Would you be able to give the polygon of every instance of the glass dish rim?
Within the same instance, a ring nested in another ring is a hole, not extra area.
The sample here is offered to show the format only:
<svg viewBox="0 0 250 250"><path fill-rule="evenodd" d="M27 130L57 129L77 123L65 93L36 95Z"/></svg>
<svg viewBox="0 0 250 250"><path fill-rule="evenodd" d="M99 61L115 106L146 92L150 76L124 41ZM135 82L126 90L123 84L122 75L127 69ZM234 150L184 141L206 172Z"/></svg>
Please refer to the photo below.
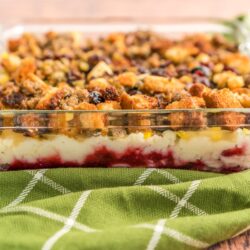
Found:
<svg viewBox="0 0 250 250"><path fill-rule="evenodd" d="M18 19L6 22L1 25L0 34L0 43L10 34L16 33L31 32L24 29L29 27L35 33L44 32L45 27L52 31L56 27L67 32L69 27L78 27L81 31L93 33L113 32L105 29L112 27L116 32L125 32L137 29L142 30L150 30L162 33L181 33L204 32L204 28L205 28L205 32L226 32L232 29L225 25L227 20L223 18L199 17L187 17L183 18L179 17L153 18L130 18L125 16L120 18L115 17L85 18L42 18ZM197 31L193 29L196 25L200 27ZM175 27L175 29L169 30L169 27ZM191 30L186 30L186 27L192 28ZM205 27L201 30L201 26ZM78 31L77 29L72 31Z"/></svg>
<svg viewBox="0 0 250 250"><path fill-rule="evenodd" d="M77 114L81 113L106 114L106 113L111 114L138 114L138 115L147 113L154 114L167 114L183 112L191 113L189 112L210 113L235 112L236 113L250 113L250 108L192 108L188 109L142 109L138 110L134 109L130 109L102 110L33 110L6 110L0 110L0 115L9 114L21 114L59 114L70 113Z"/></svg>

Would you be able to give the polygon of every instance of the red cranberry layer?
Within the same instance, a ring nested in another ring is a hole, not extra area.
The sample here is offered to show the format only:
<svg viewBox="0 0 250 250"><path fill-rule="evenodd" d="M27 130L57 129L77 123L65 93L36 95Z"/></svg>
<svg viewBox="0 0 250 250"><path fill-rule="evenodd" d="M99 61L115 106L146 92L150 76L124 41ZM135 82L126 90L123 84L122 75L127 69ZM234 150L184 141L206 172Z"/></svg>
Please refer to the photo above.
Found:
<svg viewBox="0 0 250 250"><path fill-rule="evenodd" d="M64 161L57 155L50 157L46 158L38 159L36 163L30 163L26 161L15 160L9 165L3 165L2 168L4 170L11 170L34 169L48 168L71 167L139 167L169 168L173 168L199 170L207 171L208 170L218 172L237 172L242 170L239 166L231 167L223 166L217 169L211 168L204 163L200 160L195 161L191 162L180 162L179 160L177 164L171 151L167 151L166 153L159 152L155 152L145 153L143 149L137 148L133 148L129 149L122 153L117 153L104 147L101 147L96 149L94 153L88 155L85 159L83 163L76 162L70 161ZM228 156L242 155L244 152L244 147L241 148L237 147L236 148L230 149L223 151L223 156Z"/></svg>
<svg viewBox="0 0 250 250"><path fill-rule="evenodd" d="M237 147L234 148L225 150L222 152L222 156L228 157L235 156L239 156L244 154L245 152L245 148L244 146L240 147L235 146Z"/></svg>

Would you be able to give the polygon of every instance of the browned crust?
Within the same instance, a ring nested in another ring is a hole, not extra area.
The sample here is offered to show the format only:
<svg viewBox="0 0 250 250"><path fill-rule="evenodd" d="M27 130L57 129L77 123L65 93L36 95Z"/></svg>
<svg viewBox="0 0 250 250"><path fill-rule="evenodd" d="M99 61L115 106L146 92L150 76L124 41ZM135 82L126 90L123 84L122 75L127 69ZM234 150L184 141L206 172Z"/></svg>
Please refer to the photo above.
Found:
<svg viewBox="0 0 250 250"><path fill-rule="evenodd" d="M103 38L96 41L82 39L81 34L49 32L42 37L37 37L32 34L23 34L20 38L8 40L8 52L2 56L0 72L0 109L8 109L69 110L105 110L136 109L140 110L163 109L232 108L250 107L250 59L246 56L239 53L236 45L228 41L220 35L195 34L176 40L167 38L152 32L140 31L129 33L112 33ZM207 120L204 114L195 111L189 113L179 112L168 115L168 121L173 128L203 127L210 123L209 119L214 123L229 129L234 129L244 123L245 115L238 115L234 112L221 114L218 118L214 115ZM78 132L83 127L104 128L106 121L103 115L92 115L85 119L74 116L73 120L79 124ZM66 127L65 131L71 130L65 117L61 114L60 127ZM153 122L140 116L137 125L148 126ZM20 123L25 125L31 119L27 117ZM51 119L50 125L55 128L53 118Z"/></svg>

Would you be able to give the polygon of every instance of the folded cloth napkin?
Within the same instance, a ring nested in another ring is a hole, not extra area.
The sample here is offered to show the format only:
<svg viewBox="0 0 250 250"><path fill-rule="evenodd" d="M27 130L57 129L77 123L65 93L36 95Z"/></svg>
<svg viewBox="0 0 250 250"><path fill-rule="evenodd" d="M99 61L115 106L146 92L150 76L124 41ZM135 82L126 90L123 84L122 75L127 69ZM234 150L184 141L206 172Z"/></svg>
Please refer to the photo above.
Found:
<svg viewBox="0 0 250 250"><path fill-rule="evenodd" d="M160 169L146 169L142 168L134 169L77 169L70 168L64 169L0 172L0 249L41 249L45 250L54 249L110 249L137 249L151 250L156 249L203 249L215 243L232 237L246 230L250 224L250 171L227 175L182 170Z"/></svg>

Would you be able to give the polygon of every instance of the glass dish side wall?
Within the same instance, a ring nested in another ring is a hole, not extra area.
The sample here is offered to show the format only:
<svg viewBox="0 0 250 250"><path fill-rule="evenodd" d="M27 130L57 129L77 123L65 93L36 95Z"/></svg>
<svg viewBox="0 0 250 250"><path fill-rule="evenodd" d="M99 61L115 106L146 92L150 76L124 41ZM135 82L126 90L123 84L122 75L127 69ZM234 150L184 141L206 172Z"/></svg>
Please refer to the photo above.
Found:
<svg viewBox="0 0 250 250"><path fill-rule="evenodd" d="M70 111L24 111L2 112L1 123L0 165L2 170L27 169L62 167L136 167L179 168L205 170L223 172L239 171L249 168L250 150L250 133L248 121L249 117L248 110L211 110L198 110L144 111L113 111L107 112ZM230 124L227 124L228 117L230 117Z"/></svg>

